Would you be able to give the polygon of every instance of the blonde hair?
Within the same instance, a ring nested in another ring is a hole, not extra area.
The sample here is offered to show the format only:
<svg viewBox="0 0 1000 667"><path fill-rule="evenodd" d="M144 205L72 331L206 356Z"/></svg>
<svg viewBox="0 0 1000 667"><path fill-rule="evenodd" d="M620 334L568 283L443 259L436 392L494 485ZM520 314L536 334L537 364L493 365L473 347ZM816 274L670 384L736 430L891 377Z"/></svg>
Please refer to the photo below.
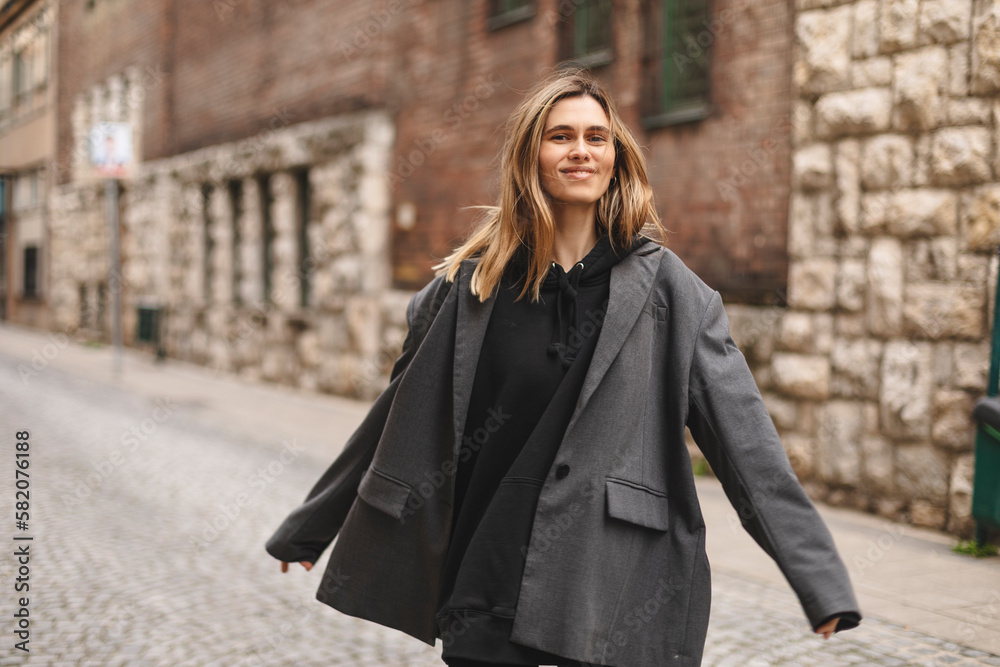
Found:
<svg viewBox="0 0 1000 667"><path fill-rule="evenodd" d="M505 142L500 156L501 193L497 205L467 207L486 211L478 226L467 240L433 268L438 276L444 273L447 281L453 281L463 260L479 255L479 260L471 279L470 290L483 302L493 293L519 246L525 246L529 252L523 288L517 298L521 299L530 287L533 301L537 301L551 260L555 234L553 214L540 181L539 154L541 139L549 112L558 101L569 97L588 96L596 100L608 116L615 149L615 178L597 204L596 220L597 234L608 233L612 246L627 247L634 236L642 231L648 221L657 230L660 244L666 235L654 206L652 189L648 183L646 164L638 144L618 113L613 101L602 85L582 69L555 71L537 83L507 120Z"/></svg>

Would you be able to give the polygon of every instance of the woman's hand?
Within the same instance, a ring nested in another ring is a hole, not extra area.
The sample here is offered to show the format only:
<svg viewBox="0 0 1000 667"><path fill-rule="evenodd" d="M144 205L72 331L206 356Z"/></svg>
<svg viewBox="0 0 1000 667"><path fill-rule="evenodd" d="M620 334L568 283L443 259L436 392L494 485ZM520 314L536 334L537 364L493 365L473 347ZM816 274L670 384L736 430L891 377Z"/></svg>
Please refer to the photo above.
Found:
<svg viewBox="0 0 1000 667"><path fill-rule="evenodd" d="M306 561L302 561L301 565L308 571L312 569L313 565L311 562ZM281 563L281 572L284 573L288 571L288 563L283 561Z"/></svg>
<svg viewBox="0 0 1000 667"><path fill-rule="evenodd" d="M819 628L815 632L824 636L824 639L828 639L835 631L840 617L836 617Z"/></svg>

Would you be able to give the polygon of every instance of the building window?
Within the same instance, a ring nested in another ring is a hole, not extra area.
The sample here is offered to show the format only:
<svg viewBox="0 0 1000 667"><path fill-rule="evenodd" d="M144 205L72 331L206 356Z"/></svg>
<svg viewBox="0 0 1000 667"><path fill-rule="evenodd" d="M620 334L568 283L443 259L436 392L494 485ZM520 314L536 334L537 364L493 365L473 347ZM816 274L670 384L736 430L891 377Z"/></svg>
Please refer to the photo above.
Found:
<svg viewBox="0 0 1000 667"><path fill-rule="evenodd" d="M30 47L30 74L29 89L32 91L44 89L48 82L48 74L49 66L48 59L49 37L47 28L38 27Z"/></svg>
<svg viewBox="0 0 1000 667"><path fill-rule="evenodd" d="M309 306L310 280L313 267L310 255L309 232L309 224L311 200L308 170L303 169L295 172L296 192L297 199L296 210L296 226L298 253L297 258L297 272L299 279L299 306L305 308Z"/></svg>
<svg viewBox="0 0 1000 667"><path fill-rule="evenodd" d="M37 299L39 296L39 281L38 250L37 246L25 246L23 252L23 297L26 299Z"/></svg>
<svg viewBox="0 0 1000 667"><path fill-rule="evenodd" d="M275 238L275 232L272 217L272 209L273 199L270 188L270 175L260 175L258 179L259 205L261 216L261 267L263 299L265 303L271 300L273 263L272 258L272 248Z"/></svg>
<svg viewBox="0 0 1000 667"><path fill-rule="evenodd" d="M490 0L490 13L487 25L489 30L494 30L532 18L535 12L534 2L530 0Z"/></svg>
<svg viewBox="0 0 1000 667"><path fill-rule="evenodd" d="M108 328L107 318L106 316L109 291L105 282L98 282L96 289L97 302L96 323L96 329L103 334L107 334Z"/></svg>
<svg viewBox="0 0 1000 667"><path fill-rule="evenodd" d="M9 180L7 178L0 176L0 319L5 319L6 295L6 278L7 236L7 197Z"/></svg>
<svg viewBox="0 0 1000 667"><path fill-rule="evenodd" d="M14 176L12 192L12 209L19 212L35 208L41 204L44 190L44 169L35 169L28 171L22 172Z"/></svg>
<svg viewBox="0 0 1000 667"><path fill-rule="evenodd" d="M648 128L699 120L708 116L710 109L710 52L715 36L710 30L711 20L711 2L703 0L654 0L649 6L646 38L648 43L646 62L648 96L644 124Z"/></svg>
<svg viewBox="0 0 1000 667"><path fill-rule="evenodd" d="M241 232L242 206L242 181L234 180L229 182L228 190L230 202L232 233L232 299L234 304L239 305L242 301L241 289L242 285L242 258L241 254L242 242Z"/></svg>
<svg viewBox="0 0 1000 667"><path fill-rule="evenodd" d="M562 16L563 20L560 32L561 38L561 49L565 65L588 67L595 67L609 64L613 57L612 43L611 14L612 4L611 0L577 0L575 5Z"/></svg>
<svg viewBox="0 0 1000 667"><path fill-rule="evenodd" d="M91 327L91 316L90 305L88 299L87 284L80 282L78 286L79 312L79 324L80 328L85 329Z"/></svg>
<svg viewBox="0 0 1000 667"><path fill-rule="evenodd" d="M206 183L202 188L202 215L203 223L202 227L203 251L202 271L203 275L203 298L206 303L211 302L214 274L213 269L214 241L212 230L212 221L211 206L212 186Z"/></svg>
<svg viewBox="0 0 1000 667"><path fill-rule="evenodd" d="M28 58L28 54L23 50L14 52L13 61L13 90L15 102L19 102L22 97L30 90L30 62Z"/></svg>
<svg viewBox="0 0 1000 667"><path fill-rule="evenodd" d="M35 94L44 91L49 81L50 57L50 39L49 30L52 20L52 9L43 9L35 14L33 19L6 36L0 44L0 106L0 121L5 121L36 109L45 103L43 96Z"/></svg>
<svg viewBox="0 0 1000 667"><path fill-rule="evenodd" d="M46 85L48 77L48 31L40 28L32 28L35 32L26 45L13 52L13 91L15 102L41 88Z"/></svg>
<svg viewBox="0 0 1000 667"><path fill-rule="evenodd" d="M0 120L5 119L10 112L12 105L13 90L14 86L13 81L13 58L7 51L0 51Z"/></svg>

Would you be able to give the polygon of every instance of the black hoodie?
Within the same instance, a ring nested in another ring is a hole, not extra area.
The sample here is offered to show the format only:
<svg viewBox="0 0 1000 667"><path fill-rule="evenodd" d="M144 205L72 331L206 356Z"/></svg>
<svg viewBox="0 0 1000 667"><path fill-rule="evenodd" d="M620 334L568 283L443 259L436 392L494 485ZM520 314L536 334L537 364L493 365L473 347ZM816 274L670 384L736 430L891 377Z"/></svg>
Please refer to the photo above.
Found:
<svg viewBox="0 0 1000 667"><path fill-rule="evenodd" d="M516 303L528 257L522 249L511 262L499 286L477 366L463 438L457 463L452 533L442 584L438 621L444 646L443 658L457 657L512 664L551 664L565 659L509 641L537 498L572 413L595 348L608 303L611 268L650 238L637 235L630 247L612 250L608 236L602 235L591 251L567 272L554 262L544 280L539 303L531 303L529 294ZM556 477L572 474L568 469L557 469Z"/></svg>

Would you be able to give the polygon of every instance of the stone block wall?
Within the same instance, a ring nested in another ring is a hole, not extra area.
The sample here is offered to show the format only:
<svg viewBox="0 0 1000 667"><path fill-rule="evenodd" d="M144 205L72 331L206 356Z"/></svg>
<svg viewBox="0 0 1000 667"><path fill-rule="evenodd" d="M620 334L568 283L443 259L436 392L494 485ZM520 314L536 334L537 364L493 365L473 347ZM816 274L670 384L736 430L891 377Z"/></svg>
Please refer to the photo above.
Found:
<svg viewBox="0 0 1000 667"><path fill-rule="evenodd" d="M975 399L985 393L1000 226L1000 2L943 0L798 0L795 27L792 193L789 216L789 275L787 303L765 310L731 306L735 337L750 359L795 468L815 496L926 526L969 534L974 434L971 412Z"/></svg>
<svg viewBox="0 0 1000 667"><path fill-rule="evenodd" d="M299 387L370 399L384 388L406 330L405 306L412 293L391 289L387 242L390 215L388 165L395 132L389 116L383 111L370 111L286 127L243 141L212 146L178 156L141 163L121 196L121 247L125 344L135 344L138 307L157 307L163 312L162 347L168 356L243 375ZM110 328L107 228L103 182L81 179L60 188L53 203L53 311L57 329L105 339Z"/></svg>

